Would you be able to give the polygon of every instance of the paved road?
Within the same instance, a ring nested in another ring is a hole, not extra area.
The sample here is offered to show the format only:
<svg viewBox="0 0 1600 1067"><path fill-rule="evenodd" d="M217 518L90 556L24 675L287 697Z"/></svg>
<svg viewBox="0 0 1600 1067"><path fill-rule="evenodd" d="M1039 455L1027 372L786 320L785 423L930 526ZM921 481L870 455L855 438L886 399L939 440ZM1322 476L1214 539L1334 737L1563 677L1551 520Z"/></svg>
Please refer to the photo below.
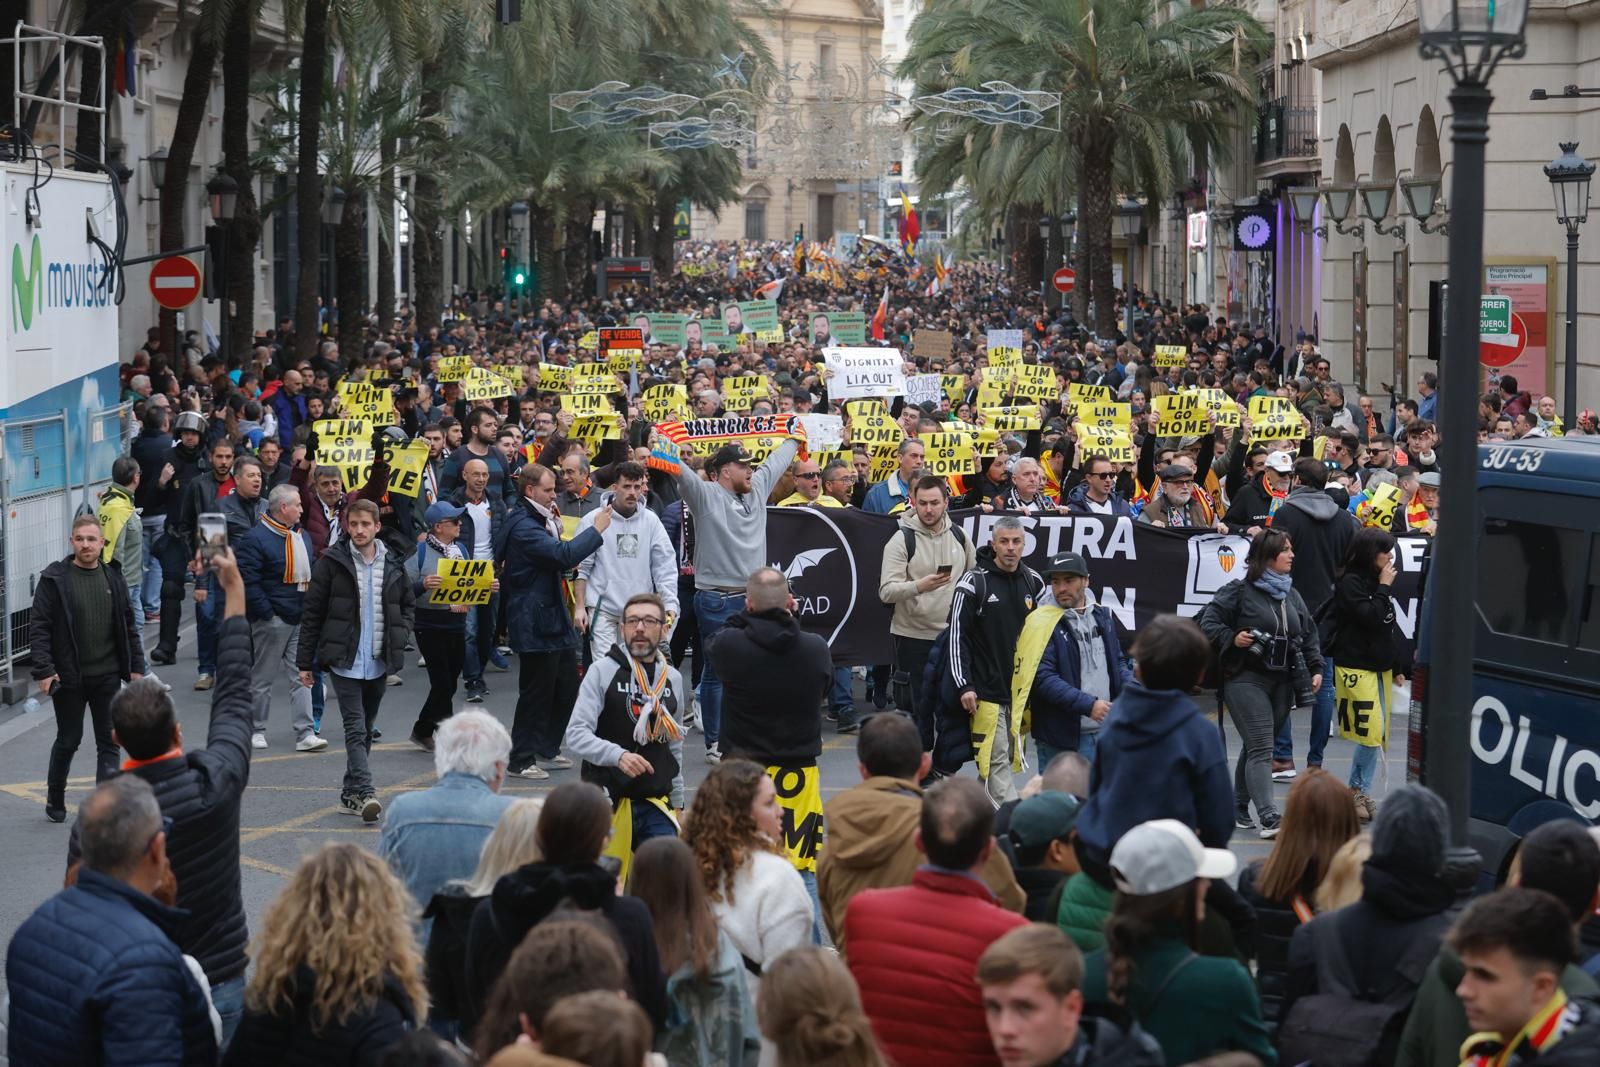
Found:
<svg viewBox="0 0 1600 1067"><path fill-rule="evenodd" d="M323 753L295 754L287 716L276 707L268 733L271 748L254 754L250 785L244 799L241 832L244 897L252 928L300 858L329 840L355 840L374 847L379 832L336 810L344 760L336 706L331 697L323 732L331 744ZM5 943L34 907L60 886L69 824L53 824L44 818L44 770L55 731L47 700L40 713L24 714L19 706L0 713L0 840L3 844L7 891L0 898L0 943ZM425 673L412 660L402 686L388 688L378 722L385 735L373 748L371 768L383 801L402 791L426 787L433 781L432 757L405 741L426 689ZM180 647L178 664L162 669L162 678L171 683L185 739L192 745L203 743L209 714L209 693L193 692L194 656L191 630ZM820 763L825 798L859 781L853 737L833 735L830 727ZM516 670L487 674L490 693L483 707L509 726L515 702ZM93 788L93 744L88 735L75 758L66 800L71 809ZM1389 782L1380 777L1380 792L1403 779L1404 730L1400 719L1389 750ZM555 772L545 783L511 779L506 791L520 795L534 795L577 776L577 769ZM698 732L687 744L686 773L691 790L707 773ZM1335 740L1329 746L1327 767L1342 777L1348 774L1351 745ZM1245 861L1265 855L1269 844L1241 833L1232 846ZM1303 757L1307 725L1301 712L1296 751ZM1230 752L1236 751L1237 735L1227 730ZM277 692L281 707L287 685L280 681Z"/></svg>

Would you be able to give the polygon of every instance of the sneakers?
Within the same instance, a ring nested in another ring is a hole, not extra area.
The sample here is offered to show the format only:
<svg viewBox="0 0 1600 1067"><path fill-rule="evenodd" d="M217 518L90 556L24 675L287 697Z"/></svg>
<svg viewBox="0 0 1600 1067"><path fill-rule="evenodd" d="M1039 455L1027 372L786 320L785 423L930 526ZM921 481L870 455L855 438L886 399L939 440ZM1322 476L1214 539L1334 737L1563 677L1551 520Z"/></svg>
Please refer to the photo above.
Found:
<svg viewBox="0 0 1600 1067"><path fill-rule="evenodd" d="M63 823L67 814L64 806L52 806L47 800L45 811L48 820L54 823Z"/></svg>
<svg viewBox="0 0 1600 1067"><path fill-rule="evenodd" d="M499 672L508 672L510 668L509 662L501 653L495 652L489 657L488 666Z"/></svg>
<svg viewBox="0 0 1600 1067"><path fill-rule="evenodd" d="M403 680L400 675L394 674L390 674L386 676L386 685L391 686L398 686L403 684Z"/></svg>
<svg viewBox="0 0 1600 1067"><path fill-rule="evenodd" d="M478 683L468 683L466 686L466 702L471 703L482 703L488 692L487 686L480 682Z"/></svg>
<svg viewBox="0 0 1600 1067"><path fill-rule="evenodd" d="M194 690L199 691L203 691L212 689L214 685L214 675L210 673L200 673L196 679L193 686Z"/></svg>
<svg viewBox="0 0 1600 1067"><path fill-rule="evenodd" d="M1281 760L1273 759L1271 775L1273 781L1283 782L1291 781L1296 777L1297 773L1293 760Z"/></svg>
<svg viewBox="0 0 1600 1067"><path fill-rule="evenodd" d="M852 713L847 718L843 715L839 718L836 730L837 734L851 734L859 732L861 725L861 719Z"/></svg>
<svg viewBox="0 0 1600 1067"><path fill-rule="evenodd" d="M174 652L158 647L149 654L148 658L149 662L158 665L173 665L176 661L176 657Z"/></svg>
<svg viewBox="0 0 1600 1067"><path fill-rule="evenodd" d="M161 618L160 611L152 612L147 611L145 615L145 624L159 623Z"/></svg>
<svg viewBox="0 0 1600 1067"><path fill-rule="evenodd" d="M557 756L545 759L542 761L545 766L551 769L562 770L572 768L573 762L568 758L563 755L558 754Z"/></svg>
<svg viewBox="0 0 1600 1067"><path fill-rule="evenodd" d="M264 733L260 732L256 732L252 734L251 742L252 748L260 750L268 748L268 742Z"/></svg>
<svg viewBox="0 0 1600 1067"><path fill-rule="evenodd" d="M431 753L435 752L435 741L432 736L426 737L420 737L414 733L409 737L409 741L418 748L424 751Z"/></svg>
<svg viewBox="0 0 1600 1067"><path fill-rule="evenodd" d="M549 774L535 763L529 765L523 769L511 772L514 776L534 780L544 780L549 778Z"/></svg>
<svg viewBox="0 0 1600 1067"><path fill-rule="evenodd" d="M1353 801L1359 821L1363 823L1368 823L1375 817L1377 808L1376 802L1369 796L1362 792L1353 792Z"/></svg>
<svg viewBox="0 0 1600 1067"><path fill-rule="evenodd" d="M172 690L172 685L166 682L162 679L153 671L147 670L144 677L161 685L164 691L169 692Z"/></svg>
<svg viewBox="0 0 1600 1067"><path fill-rule="evenodd" d="M296 752L313 752L320 751L328 747L328 741L314 733L308 733L296 742L295 747ZM261 747L265 747L265 742L263 737L263 743Z"/></svg>
<svg viewBox="0 0 1600 1067"><path fill-rule="evenodd" d="M371 792L358 795L341 794L339 808L341 813L360 817L364 822L369 824L377 822L382 812L382 805Z"/></svg>
<svg viewBox="0 0 1600 1067"><path fill-rule="evenodd" d="M372 726L369 731L371 741L376 741L381 739L382 735L381 731L376 726Z"/></svg>
<svg viewBox="0 0 1600 1067"><path fill-rule="evenodd" d="M1248 804L1236 806L1236 817L1235 824L1237 829L1244 830L1252 830L1256 828L1256 824L1250 814Z"/></svg>
<svg viewBox="0 0 1600 1067"><path fill-rule="evenodd" d="M509 645L503 644L498 644L495 649L495 654L506 658L512 654L512 650Z"/></svg>
<svg viewBox="0 0 1600 1067"><path fill-rule="evenodd" d="M720 764L722 757L719 744L712 744L707 747L705 756L707 764Z"/></svg>
<svg viewBox="0 0 1600 1067"><path fill-rule="evenodd" d="M426 662L425 657L419 656L415 665L419 668L426 668Z"/></svg>
<svg viewBox="0 0 1600 1067"><path fill-rule="evenodd" d="M1263 819L1259 833L1259 838L1270 841L1278 835L1281 824L1281 819L1278 815L1274 814Z"/></svg>

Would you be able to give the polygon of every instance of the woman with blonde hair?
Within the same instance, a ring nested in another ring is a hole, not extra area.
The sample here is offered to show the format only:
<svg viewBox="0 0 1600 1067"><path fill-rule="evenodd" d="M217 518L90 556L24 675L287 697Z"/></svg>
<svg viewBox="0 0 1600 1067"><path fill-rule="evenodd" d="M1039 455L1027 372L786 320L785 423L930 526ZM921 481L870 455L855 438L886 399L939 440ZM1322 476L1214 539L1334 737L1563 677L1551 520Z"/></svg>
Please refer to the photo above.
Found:
<svg viewBox="0 0 1600 1067"><path fill-rule="evenodd" d="M781 852L782 816L773 781L761 766L747 760L727 759L714 767L696 792L687 820L684 839L692 848L719 924L740 954L751 976L752 992L757 990L764 966L788 949L810 943L813 918L812 903L798 871Z"/></svg>
<svg viewBox="0 0 1600 1067"><path fill-rule="evenodd" d="M426 952L426 974L433 1001L431 1025L439 1035L453 1039L459 1030L461 989L464 981L466 949L472 915L480 900L489 896L500 877L543 857L535 833L544 801L538 797L519 799L507 806L484 844L476 870L469 880L449 882L430 900L423 917L433 920Z"/></svg>
<svg viewBox="0 0 1600 1067"><path fill-rule="evenodd" d="M1362 871L1371 853L1371 835L1359 834L1346 842L1333 856L1327 873L1316 890L1313 902L1315 911L1320 914L1336 910L1354 903L1362 897Z"/></svg>
<svg viewBox="0 0 1600 1067"><path fill-rule="evenodd" d="M756 1003L762 1035L774 1047L776 1067L886 1067L887 1061L877 1047L853 977L836 955L812 945L787 951L770 963Z"/></svg>
<svg viewBox="0 0 1600 1067"><path fill-rule="evenodd" d="M270 907L253 947L254 971L246 990L244 1016L224 1059L225 1067L335 1067L368 1063L427 1018L428 998L413 926L416 910L408 890L374 854L356 845L331 843L304 860Z"/></svg>
<svg viewBox="0 0 1600 1067"><path fill-rule="evenodd" d="M1280 832L1267 858L1248 865L1241 873L1237 891L1256 910L1255 943L1250 955L1256 963L1255 979L1261 999L1263 1016L1270 1026L1277 1022L1282 988L1288 964L1288 948L1295 929L1313 916L1315 891L1329 872L1334 856L1345 843L1359 834L1359 821L1349 790L1333 775L1313 767L1299 777L1289 791Z"/></svg>

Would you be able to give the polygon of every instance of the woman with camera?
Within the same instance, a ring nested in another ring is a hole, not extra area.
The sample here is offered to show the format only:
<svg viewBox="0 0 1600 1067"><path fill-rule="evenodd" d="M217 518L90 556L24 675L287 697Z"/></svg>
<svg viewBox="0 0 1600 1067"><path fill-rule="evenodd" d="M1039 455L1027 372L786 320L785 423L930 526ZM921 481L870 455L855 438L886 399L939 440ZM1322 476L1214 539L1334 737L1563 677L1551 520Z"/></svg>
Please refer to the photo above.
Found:
<svg viewBox="0 0 1600 1067"><path fill-rule="evenodd" d="M1257 536L1250 546L1245 577L1223 586L1198 618L1201 627L1219 653L1223 680L1220 692L1243 742L1235 773L1236 825L1241 829L1254 828L1248 806L1254 802L1262 839L1272 839L1278 832L1280 817L1273 800L1270 760L1273 736L1294 707L1310 705L1320 684L1323 664L1317 627L1301 596L1292 587L1290 573L1295 555L1288 535L1270 528Z"/></svg>

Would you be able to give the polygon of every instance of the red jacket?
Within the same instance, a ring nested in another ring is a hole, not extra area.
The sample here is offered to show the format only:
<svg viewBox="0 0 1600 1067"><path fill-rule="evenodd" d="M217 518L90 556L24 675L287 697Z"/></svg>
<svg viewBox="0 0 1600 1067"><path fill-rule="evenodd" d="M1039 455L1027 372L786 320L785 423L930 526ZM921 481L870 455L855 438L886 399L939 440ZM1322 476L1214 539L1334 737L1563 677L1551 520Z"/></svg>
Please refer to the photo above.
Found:
<svg viewBox="0 0 1600 1067"><path fill-rule="evenodd" d="M1010 929L1028 924L1024 917L1001 908L985 885L974 877L922 868L915 872L912 886L864 891L851 898L845 917L845 943L848 947L848 961L880 1047L899 1067L977 1067L999 1064L990 1041L975 972L978 959L986 948Z"/></svg>

